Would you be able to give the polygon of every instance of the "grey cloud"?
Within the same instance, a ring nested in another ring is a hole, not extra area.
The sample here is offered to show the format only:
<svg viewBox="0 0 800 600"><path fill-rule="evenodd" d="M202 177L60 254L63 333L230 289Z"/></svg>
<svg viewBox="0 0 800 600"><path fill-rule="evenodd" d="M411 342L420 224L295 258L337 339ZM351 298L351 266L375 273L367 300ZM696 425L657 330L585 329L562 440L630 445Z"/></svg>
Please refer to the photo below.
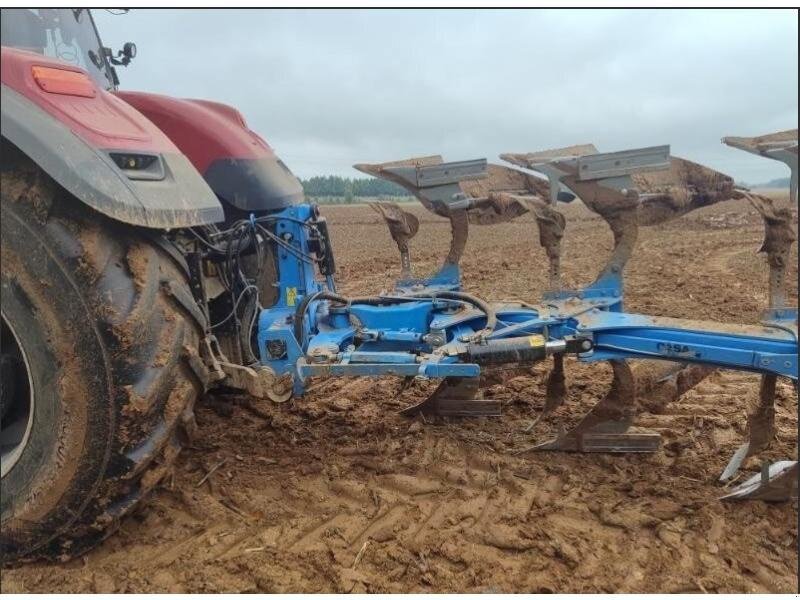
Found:
<svg viewBox="0 0 800 600"><path fill-rule="evenodd" d="M748 182L788 176L785 167L724 147L718 142L723 135L754 135L797 126L797 20L795 11L762 10L714 11L668 10L382 11L322 10L142 10L121 17L94 11L105 43L117 47L129 39L138 43L139 57L120 74L124 87L188 97L212 98L235 105L300 176L322 173L356 174L349 166L355 162L385 160L438 152L453 160L588 142L608 150L671 142L674 153L710 165Z"/></svg>

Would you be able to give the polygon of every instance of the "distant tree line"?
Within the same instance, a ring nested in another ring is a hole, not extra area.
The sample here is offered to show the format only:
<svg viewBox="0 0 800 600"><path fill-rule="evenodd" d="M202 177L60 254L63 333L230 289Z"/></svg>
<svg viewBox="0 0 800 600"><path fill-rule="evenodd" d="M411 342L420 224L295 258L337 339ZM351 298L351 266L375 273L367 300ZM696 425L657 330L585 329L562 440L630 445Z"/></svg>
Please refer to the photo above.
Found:
<svg viewBox="0 0 800 600"><path fill-rule="evenodd" d="M300 179L306 196L316 198L343 198L345 202L352 202L359 198L388 196L393 197L406 197L410 195L407 191L398 185L382 179L374 178L349 178L332 175L326 176L315 176L308 179Z"/></svg>
<svg viewBox="0 0 800 600"><path fill-rule="evenodd" d="M774 179L768 182L753 185L752 187L771 188L788 188L790 184L790 178L788 177L782 178Z"/></svg>
<svg viewBox="0 0 800 600"><path fill-rule="evenodd" d="M736 182L736 184L753 189L775 189L788 188L790 184L790 177L781 178L773 179L767 182L756 183L742 182Z"/></svg>

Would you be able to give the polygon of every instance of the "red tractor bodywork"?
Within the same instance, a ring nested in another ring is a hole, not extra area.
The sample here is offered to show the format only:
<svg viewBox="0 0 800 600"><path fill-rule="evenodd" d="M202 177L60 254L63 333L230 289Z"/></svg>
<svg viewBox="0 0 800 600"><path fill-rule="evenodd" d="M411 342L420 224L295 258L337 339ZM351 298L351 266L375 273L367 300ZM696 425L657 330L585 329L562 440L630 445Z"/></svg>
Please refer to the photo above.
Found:
<svg viewBox="0 0 800 600"><path fill-rule="evenodd" d="M217 195L227 206L244 211L278 210L303 200L303 192L300 183L276 155L264 139L248 128L242 114L231 106L206 100L184 99L149 93L120 91L115 94L135 108L161 129L189 159L206 180Z"/></svg>
<svg viewBox="0 0 800 600"><path fill-rule="evenodd" d="M133 224L170 228L217 221L243 213L279 210L303 200L302 186L262 138L248 128L241 114L233 107L211 101L182 99L140 92L109 91L101 87L79 66L26 50L2 47L2 81L5 101L10 107L4 114L3 135L73 194L107 215ZM151 173L125 168L125 160L136 162L138 154L144 155L146 164L155 159L158 163ZM85 143L79 145L69 132Z"/></svg>
<svg viewBox="0 0 800 600"><path fill-rule="evenodd" d="M160 129L139 112L113 94L99 87L81 68L66 62L29 51L3 47L0 53L2 83L24 96L43 110L70 128L74 133L93 146L102 149L127 150L161 153L165 152L178 153L178 148ZM33 71L37 66L80 74L96 93L91 97L45 91L35 79Z"/></svg>
<svg viewBox="0 0 800 600"><path fill-rule="evenodd" d="M264 140L248 129L242 116L234 107L210 101L177 98L161 95L141 92L117 91L116 95L144 115L171 139L189 159L200 173L204 173L213 162L221 158L253 159L276 156Z"/></svg>

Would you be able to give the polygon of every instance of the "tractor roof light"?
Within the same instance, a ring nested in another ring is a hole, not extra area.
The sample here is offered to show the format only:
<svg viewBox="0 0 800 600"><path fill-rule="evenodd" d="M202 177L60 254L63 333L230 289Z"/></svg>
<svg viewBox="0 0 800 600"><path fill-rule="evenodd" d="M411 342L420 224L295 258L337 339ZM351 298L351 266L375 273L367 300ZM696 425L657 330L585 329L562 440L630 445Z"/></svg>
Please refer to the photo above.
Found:
<svg viewBox="0 0 800 600"><path fill-rule="evenodd" d="M91 79L86 73L65 69L51 67L37 66L32 66L31 71L34 79L40 88L44 91L50 93L83 97L94 98L97 94L95 86Z"/></svg>

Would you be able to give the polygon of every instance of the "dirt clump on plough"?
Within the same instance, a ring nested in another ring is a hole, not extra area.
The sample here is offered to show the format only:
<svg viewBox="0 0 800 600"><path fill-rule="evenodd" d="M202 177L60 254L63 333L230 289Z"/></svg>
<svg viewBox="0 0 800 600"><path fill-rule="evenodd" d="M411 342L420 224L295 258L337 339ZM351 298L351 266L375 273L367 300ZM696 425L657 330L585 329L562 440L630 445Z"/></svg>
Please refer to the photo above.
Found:
<svg viewBox="0 0 800 600"><path fill-rule="evenodd" d="M31 564L2 572L3 592L488 592L791 592L797 589L797 504L729 503L717 500L726 490L717 480L730 455L745 438L746 415L758 402L758 375L716 371L672 403L644 394L636 424L660 432L664 445L654 454L613 455L530 452L526 449L572 425L607 392L612 370L607 364L585 365L569 360L567 402L526 432L545 402L546 364L485 374L486 394L502 402L504 416L437 423L402 417L397 412L430 394L435 384L415 383L401 392L400 381L388 379L313 380L306 398L281 405L241 398L207 400L198 407L199 434L144 511L125 521L117 534L84 557L61 565ZM636 250L626 267L626 310L664 316L754 324L768 299L764 257L757 254L764 237L763 220L744 199L700 209L679 219L640 230ZM533 215L526 214L511 222L473 228L461 262L465 290L489 299L535 302L549 283L547 255L539 244ZM390 289L400 270L396 249L380 217L366 206L323 207L330 222L343 294L365 294ZM562 284L573 289L588 282L613 246L606 223L577 201L563 208L568 223L561 254ZM779 380L776 398L776 436L768 450L746 462L737 482L759 471L759 460L797 459L797 397L789 384ZM418 275L434 271L448 248L450 223L415 204L407 207L419 220L419 234L410 242ZM789 305L797 305L797 245L788 260ZM775 206L790 206L782 194Z"/></svg>

